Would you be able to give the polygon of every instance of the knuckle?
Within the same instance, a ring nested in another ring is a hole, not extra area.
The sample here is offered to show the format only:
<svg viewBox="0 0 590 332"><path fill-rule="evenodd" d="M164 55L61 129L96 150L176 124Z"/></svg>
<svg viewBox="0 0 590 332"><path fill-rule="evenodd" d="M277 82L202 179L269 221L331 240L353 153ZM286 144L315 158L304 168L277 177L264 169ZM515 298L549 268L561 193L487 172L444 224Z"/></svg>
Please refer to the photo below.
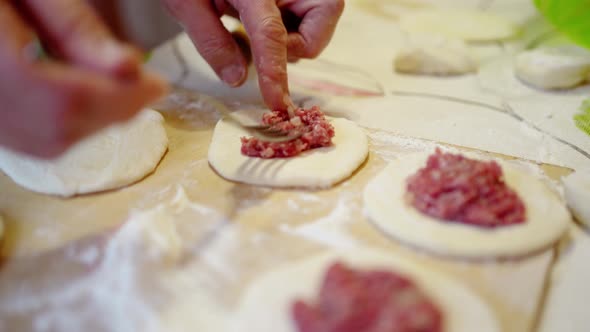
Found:
<svg viewBox="0 0 590 332"><path fill-rule="evenodd" d="M220 38L215 36L209 36L198 41L197 46L202 56L206 58L216 57L221 56L225 56L226 54L231 53L231 44L226 40L224 38Z"/></svg>
<svg viewBox="0 0 590 332"><path fill-rule="evenodd" d="M287 35L287 31L284 25L281 20L276 17L272 16L267 16L260 21L259 29L257 35L266 40L269 40L279 44L286 45L288 36Z"/></svg>

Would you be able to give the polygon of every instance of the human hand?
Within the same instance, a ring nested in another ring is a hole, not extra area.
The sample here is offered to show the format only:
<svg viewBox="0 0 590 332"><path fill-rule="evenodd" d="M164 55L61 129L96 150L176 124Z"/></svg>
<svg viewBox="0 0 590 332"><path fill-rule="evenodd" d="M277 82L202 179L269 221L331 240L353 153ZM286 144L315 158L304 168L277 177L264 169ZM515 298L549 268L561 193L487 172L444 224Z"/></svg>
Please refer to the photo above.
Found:
<svg viewBox="0 0 590 332"><path fill-rule="evenodd" d="M325 48L331 38L344 7L344 0L169 0L163 0L171 12L180 22L190 36L199 52L223 81L227 84L234 87L241 85L247 77L247 62L236 42L222 24L219 18L224 14L229 14L240 18L250 38L255 66L258 73L260 89L267 106L271 109L285 109L291 105L287 77L287 60L293 61L299 58L314 58Z"/></svg>
<svg viewBox="0 0 590 332"><path fill-rule="evenodd" d="M0 144L12 149L42 157L52 157L61 153L78 140L116 121L128 119L144 106L164 93L166 85L157 78L141 70L141 55L133 49L115 40L84 0L24 0L18 1L0 0L0 72L2 76L0 83ZM36 36L47 46L54 58L44 60L32 59L27 53Z"/></svg>

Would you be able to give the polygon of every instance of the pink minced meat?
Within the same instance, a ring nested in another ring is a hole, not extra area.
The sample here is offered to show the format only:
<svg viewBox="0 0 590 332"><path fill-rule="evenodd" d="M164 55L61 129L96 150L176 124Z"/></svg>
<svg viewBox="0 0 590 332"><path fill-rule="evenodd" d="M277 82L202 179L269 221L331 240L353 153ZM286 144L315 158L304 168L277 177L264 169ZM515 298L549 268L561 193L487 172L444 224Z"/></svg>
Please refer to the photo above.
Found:
<svg viewBox="0 0 590 332"><path fill-rule="evenodd" d="M487 162L469 159L459 154L443 153L437 149L436 153L429 157L426 166L408 179L407 184L408 197L411 203L416 209L429 216L446 221L463 223L490 228L522 223L526 221L525 205L515 191L509 188L503 180L503 172L498 163L491 161Z"/></svg>
<svg viewBox="0 0 590 332"><path fill-rule="evenodd" d="M274 111L264 114L262 120L264 124L292 133L302 133L302 137L286 142L265 142L253 137L249 138L243 137L241 139L242 144L241 151L246 156L263 158L267 159L274 158L286 158L298 155L304 151L312 149L330 146L332 145L332 139L335 134L333 126L327 121L324 115L316 105L309 110L305 110L301 108L295 110L295 117L289 120L288 111Z"/></svg>
<svg viewBox="0 0 590 332"><path fill-rule="evenodd" d="M350 268L341 263L335 263L329 269L324 279L321 287L318 302L311 304L301 301L296 301L292 307L292 313L298 332L442 332L443 317L439 309L417 288L413 282L392 272L386 271L359 271Z"/></svg>

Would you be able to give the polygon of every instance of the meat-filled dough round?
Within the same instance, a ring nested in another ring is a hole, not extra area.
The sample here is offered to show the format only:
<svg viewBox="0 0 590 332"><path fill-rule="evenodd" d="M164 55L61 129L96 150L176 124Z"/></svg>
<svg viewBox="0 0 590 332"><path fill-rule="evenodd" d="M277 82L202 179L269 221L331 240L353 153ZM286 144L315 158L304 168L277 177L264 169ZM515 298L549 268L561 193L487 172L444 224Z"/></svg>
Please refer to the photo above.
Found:
<svg viewBox="0 0 590 332"><path fill-rule="evenodd" d="M330 252L305 259L276 269L267 273L254 281L244 293L232 322L231 332L251 331L262 332L298 332L292 317L291 304L298 299L313 301L317 296L326 271L333 262L340 261L354 268L389 270L409 278L437 305L443 314L444 331L455 332L496 332L500 330L496 319L487 305L469 289L426 267L403 259L393 254L369 249L358 249L350 251Z"/></svg>
<svg viewBox="0 0 590 332"><path fill-rule="evenodd" d="M145 110L127 123L114 125L99 132L77 144L57 159L51 160L43 160L22 155L0 148L0 169L20 185L30 190L40 193L58 195L67 197L79 194L84 194L119 188L138 181L153 171L156 167L167 149L168 143L162 115L152 110Z"/></svg>
<svg viewBox="0 0 590 332"><path fill-rule="evenodd" d="M297 156L290 158L264 159L245 156L241 152L241 143L240 138L251 136L247 131L229 119L223 119L219 121L215 128L208 155L209 163L220 175L228 180L262 186L280 187L327 188L349 177L364 161L368 154L368 139L363 129L353 122L346 119L336 118L328 118L335 130L333 146L309 150ZM260 124L262 111L238 111L236 115Z"/></svg>
<svg viewBox="0 0 590 332"><path fill-rule="evenodd" d="M405 200L407 178L426 165L429 153L416 153L395 159L367 185L364 192L364 203L369 217L376 227L397 240L442 255L467 258L491 258L520 256L540 250L549 246L559 239L567 231L571 217L563 202L540 180L534 176L512 167L505 162L499 161L504 173L504 178L509 187L516 191L525 204L527 220L521 224L492 228L484 228L456 222L441 221L421 213Z"/></svg>

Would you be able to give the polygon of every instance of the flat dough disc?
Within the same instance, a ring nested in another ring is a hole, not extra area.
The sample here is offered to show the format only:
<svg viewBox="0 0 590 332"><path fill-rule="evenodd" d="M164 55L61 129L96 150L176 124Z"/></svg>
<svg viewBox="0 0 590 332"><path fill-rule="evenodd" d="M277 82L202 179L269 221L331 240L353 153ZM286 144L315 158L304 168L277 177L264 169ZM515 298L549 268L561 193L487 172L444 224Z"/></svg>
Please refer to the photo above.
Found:
<svg viewBox="0 0 590 332"><path fill-rule="evenodd" d="M215 128L208 155L209 163L222 177L234 181L257 185L276 187L294 187L327 188L349 177L364 161L368 154L368 139L363 129L349 120L337 118L328 118L335 129L335 136L333 140L333 146L307 151L294 158L266 159L248 157L241 154L241 137L250 136L248 132L230 120L224 119L220 120ZM258 111L239 111L237 115L258 122L262 113Z"/></svg>
<svg viewBox="0 0 590 332"><path fill-rule="evenodd" d="M127 123L111 126L88 138L75 146L57 159L53 160L41 160L18 154L0 148L0 169L20 185L35 192L65 196L90 193L113 189L128 185L141 179L154 170L167 149L168 141L165 129L163 125L164 119L158 112L151 110L146 110Z"/></svg>
<svg viewBox="0 0 590 332"><path fill-rule="evenodd" d="M387 269L401 274L410 278L437 304L444 315L444 331L455 332L491 332L500 331L496 318L485 303L467 288L425 267L402 259L388 253L365 249L347 252L336 252L320 255L282 267L268 273L255 281L246 291L237 309L232 332L250 331L263 332L297 332L290 310L292 302L297 299L314 300L327 269L334 261L340 260L357 268L378 269Z"/></svg>
<svg viewBox="0 0 590 332"><path fill-rule="evenodd" d="M476 11L454 9L452 10L438 9L425 10L403 16L400 21L400 25L402 29L412 32L431 33L442 35L453 38L457 38L469 41L479 42L503 40L515 36L518 30L514 24L503 18L493 14Z"/></svg>
<svg viewBox="0 0 590 332"><path fill-rule="evenodd" d="M492 229L487 229L460 223L445 222L426 216L407 204L404 198L406 190L406 179L426 164L429 153L416 153L392 162L367 185L364 194L364 201L369 217L378 228L398 240L439 254L465 258L504 257L519 256L537 251L549 246L559 239L567 230L571 217L563 203L543 182L531 175L515 169L506 163L500 161L507 184L519 194L526 207L527 221L522 224Z"/></svg>

